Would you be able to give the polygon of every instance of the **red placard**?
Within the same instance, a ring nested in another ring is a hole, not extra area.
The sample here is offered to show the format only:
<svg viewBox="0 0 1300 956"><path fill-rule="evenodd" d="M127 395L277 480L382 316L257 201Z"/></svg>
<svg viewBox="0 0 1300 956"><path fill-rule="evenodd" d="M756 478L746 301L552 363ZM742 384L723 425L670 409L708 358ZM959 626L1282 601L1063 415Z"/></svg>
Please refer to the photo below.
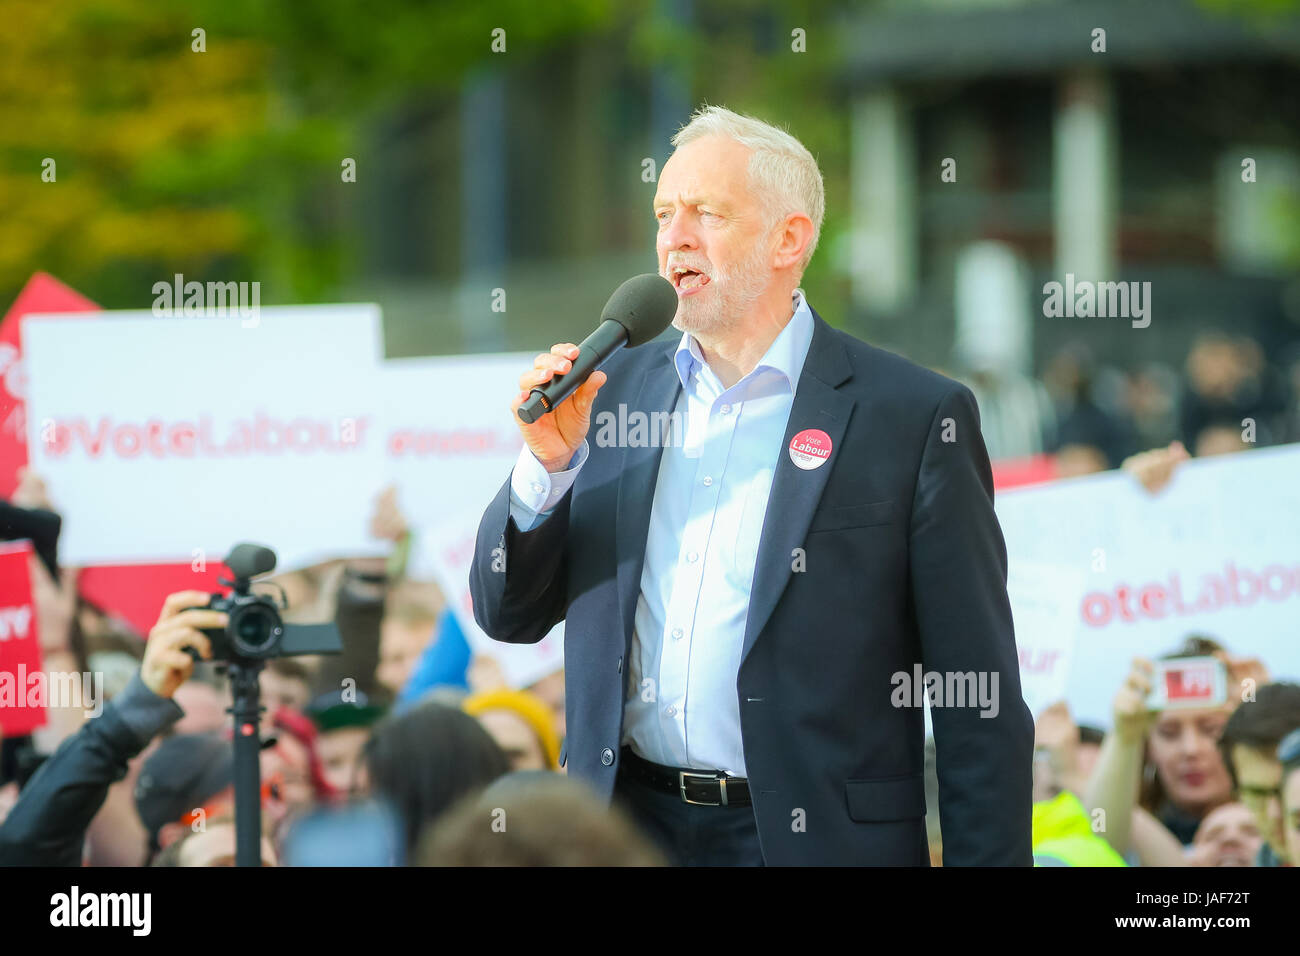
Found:
<svg viewBox="0 0 1300 956"><path fill-rule="evenodd" d="M44 702L36 694L29 707L28 692L34 675L41 672L42 662L35 606L32 597L29 563L33 554L31 542L23 541L0 545L0 731L5 736L23 736L46 723Z"/></svg>
<svg viewBox="0 0 1300 956"><path fill-rule="evenodd" d="M18 484L18 471L28 463L25 427L25 383L19 327L24 314L99 311L99 306L43 271L32 276L0 323L0 497L10 497ZM96 605L127 620L137 630L145 636L156 621L166 594L181 590L217 591L220 566L210 563L204 571L194 571L189 564L106 566L84 568L77 583L81 595Z"/></svg>
<svg viewBox="0 0 1300 956"><path fill-rule="evenodd" d="M1167 699L1171 703L1212 702L1215 695L1215 675L1212 663L1203 663L1168 669L1165 673Z"/></svg>
<svg viewBox="0 0 1300 956"><path fill-rule="evenodd" d="M1051 481L1057 478L1054 457L1047 455L1035 455L1022 458L996 460L991 463L991 467L995 491L1002 491L1017 487Z"/></svg>
<svg viewBox="0 0 1300 956"><path fill-rule="evenodd" d="M99 566L83 568L78 581L78 592L88 601L124 619L143 636L147 636L157 620L166 596L177 591L190 590L213 592L224 590L218 579L231 573L218 561L208 560L203 570L196 570L189 564Z"/></svg>
<svg viewBox="0 0 1300 956"><path fill-rule="evenodd" d="M47 274L39 271L26 284L0 323L0 497L9 498L17 486L19 469L27 464L25 401L25 375L22 362L20 323L24 315L33 313L78 312L98 310L99 306Z"/></svg>

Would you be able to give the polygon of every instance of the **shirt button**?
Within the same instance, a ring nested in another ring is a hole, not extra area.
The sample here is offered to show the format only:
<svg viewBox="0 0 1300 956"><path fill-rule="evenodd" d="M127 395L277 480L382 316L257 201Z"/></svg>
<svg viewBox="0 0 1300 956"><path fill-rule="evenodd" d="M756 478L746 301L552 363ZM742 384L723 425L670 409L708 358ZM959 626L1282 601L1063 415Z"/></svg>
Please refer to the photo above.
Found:
<svg viewBox="0 0 1300 956"><path fill-rule="evenodd" d="M683 636L683 628L674 628L672 631L672 637L675 639L681 639Z"/></svg>
<svg viewBox="0 0 1300 956"><path fill-rule="evenodd" d="M602 752L601 757L601 761L603 765L608 766L612 765L614 761L614 754L613 750L609 748L605 748Z"/></svg>
<svg viewBox="0 0 1300 956"><path fill-rule="evenodd" d="M693 551L688 554L687 558L689 563L695 563L698 559L698 553Z"/></svg>
<svg viewBox="0 0 1300 956"><path fill-rule="evenodd" d="M539 494L543 492L543 487L541 483L534 482L531 486L533 492Z"/></svg>
<svg viewBox="0 0 1300 956"><path fill-rule="evenodd" d="M671 717L675 716L677 712L675 706L671 705L666 709L666 714Z"/></svg>
<svg viewBox="0 0 1300 956"><path fill-rule="evenodd" d="M713 485L713 480L711 476L705 476L703 479L703 483L706 487Z"/></svg>
<svg viewBox="0 0 1300 956"><path fill-rule="evenodd" d="M731 405L727 404L723 404L720 409L721 413L725 415L731 413Z"/></svg>

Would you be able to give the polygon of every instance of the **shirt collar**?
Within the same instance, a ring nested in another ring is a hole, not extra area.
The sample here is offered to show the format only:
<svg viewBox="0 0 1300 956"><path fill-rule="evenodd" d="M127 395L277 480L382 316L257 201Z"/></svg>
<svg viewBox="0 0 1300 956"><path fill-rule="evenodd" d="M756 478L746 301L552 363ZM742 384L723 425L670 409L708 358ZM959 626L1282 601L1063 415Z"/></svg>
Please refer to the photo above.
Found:
<svg viewBox="0 0 1300 956"><path fill-rule="evenodd" d="M811 342L813 330L813 317L802 290L795 289L792 299L794 311L791 319L781 331L752 371L743 381L764 368L775 370L785 376L793 394ZM675 352L674 359L677 372L684 388L688 388L691 379L705 364L699 343L691 333L684 332Z"/></svg>

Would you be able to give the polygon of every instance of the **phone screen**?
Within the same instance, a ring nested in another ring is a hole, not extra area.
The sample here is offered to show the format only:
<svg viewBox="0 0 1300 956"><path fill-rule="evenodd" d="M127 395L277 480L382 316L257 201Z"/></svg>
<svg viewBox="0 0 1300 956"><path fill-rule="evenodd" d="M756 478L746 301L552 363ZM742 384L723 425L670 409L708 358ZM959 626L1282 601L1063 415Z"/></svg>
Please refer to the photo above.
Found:
<svg viewBox="0 0 1300 956"><path fill-rule="evenodd" d="M1204 708L1220 706L1226 702L1227 669L1217 657L1175 659L1156 662L1149 705L1153 711L1179 708Z"/></svg>

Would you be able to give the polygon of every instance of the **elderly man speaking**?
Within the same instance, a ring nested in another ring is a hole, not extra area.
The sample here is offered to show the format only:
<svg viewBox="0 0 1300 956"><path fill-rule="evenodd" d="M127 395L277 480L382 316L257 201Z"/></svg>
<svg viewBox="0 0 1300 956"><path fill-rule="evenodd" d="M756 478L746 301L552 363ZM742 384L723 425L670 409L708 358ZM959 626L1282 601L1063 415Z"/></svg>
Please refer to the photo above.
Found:
<svg viewBox="0 0 1300 956"><path fill-rule="evenodd" d="M794 137L759 120L708 106L676 134L654 198L659 272L676 287L679 339L622 350L553 412L521 428L526 447L482 519L470 581L476 620L497 641L534 643L564 620L569 771L624 808L681 865L928 865L923 778L924 707L930 704L936 741L944 864L1030 865L1032 722L1021 695L1006 577L1006 548L993 510L991 473L974 398L968 388L828 326L797 287L817 244L824 213L823 179L813 156ZM537 356L510 405L517 410L531 388L569 370L578 348L567 342ZM679 424L667 442L638 428L600 428L601 420L666 419Z"/></svg>

